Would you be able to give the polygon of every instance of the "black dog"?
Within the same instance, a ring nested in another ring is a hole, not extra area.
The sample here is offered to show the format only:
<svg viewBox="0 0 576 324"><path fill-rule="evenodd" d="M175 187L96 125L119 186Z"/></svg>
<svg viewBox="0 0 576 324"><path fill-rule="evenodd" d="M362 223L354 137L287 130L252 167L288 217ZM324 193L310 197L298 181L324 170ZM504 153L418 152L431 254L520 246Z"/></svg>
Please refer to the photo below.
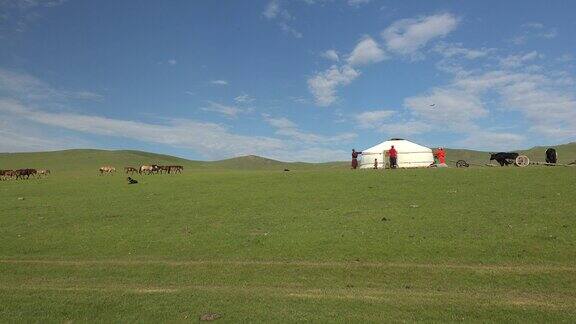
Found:
<svg viewBox="0 0 576 324"><path fill-rule="evenodd" d="M138 182L138 181L130 177L127 177L128 184L137 184Z"/></svg>

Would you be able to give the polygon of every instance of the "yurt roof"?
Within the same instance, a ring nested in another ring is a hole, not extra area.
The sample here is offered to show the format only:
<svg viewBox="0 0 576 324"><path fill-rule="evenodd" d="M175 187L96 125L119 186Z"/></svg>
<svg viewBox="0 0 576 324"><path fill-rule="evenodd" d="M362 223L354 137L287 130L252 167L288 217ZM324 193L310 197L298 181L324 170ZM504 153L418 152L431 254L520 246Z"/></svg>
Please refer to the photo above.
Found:
<svg viewBox="0 0 576 324"><path fill-rule="evenodd" d="M363 150L363 152L372 153L380 153L386 150L389 150L392 145L394 145L396 149L400 152L410 152L414 153L419 152L431 152L431 149L404 139L397 138L393 138L370 148Z"/></svg>

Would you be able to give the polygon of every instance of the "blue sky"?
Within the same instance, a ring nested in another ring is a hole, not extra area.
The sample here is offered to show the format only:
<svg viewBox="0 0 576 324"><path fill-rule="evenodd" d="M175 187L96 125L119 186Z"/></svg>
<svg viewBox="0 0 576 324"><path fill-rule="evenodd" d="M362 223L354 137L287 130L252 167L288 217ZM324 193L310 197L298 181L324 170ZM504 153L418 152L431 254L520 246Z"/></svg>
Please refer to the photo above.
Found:
<svg viewBox="0 0 576 324"><path fill-rule="evenodd" d="M576 38L575 1L393 1L357 0L174 1L0 0L0 152L52 150L71 148L138 149L176 155L194 159L216 159L253 154L284 160L317 161L346 160L352 148L364 149L392 137L406 138L425 145L500 151L576 141Z"/></svg>

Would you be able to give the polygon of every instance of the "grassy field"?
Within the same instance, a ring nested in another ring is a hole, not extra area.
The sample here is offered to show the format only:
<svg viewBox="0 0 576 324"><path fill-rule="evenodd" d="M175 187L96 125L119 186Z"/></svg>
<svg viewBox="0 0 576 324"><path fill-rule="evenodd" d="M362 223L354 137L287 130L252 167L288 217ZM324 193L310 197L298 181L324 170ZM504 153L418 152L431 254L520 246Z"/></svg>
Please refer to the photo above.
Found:
<svg viewBox="0 0 576 324"><path fill-rule="evenodd" d="M204 313L219 313L223 322L260 321L372 322L393 321L441 321L574 322L576 318L576 203L574 196L576 168L558 167L439 169L382 171L335 170L334 165L286 172L279 170L236 171L180 160L188 167L182 175L136 176L140 184L129 186L122 175L97 176L92 167L107 157L128 165L144 156L129 152L101 158L95 152L91 159L72 154L51 165L57 172L45 179L0 182L0 322L91 321L119 322L196 321ZM14 155L1 161L4 167L18 162L21 157Z"/></svg>

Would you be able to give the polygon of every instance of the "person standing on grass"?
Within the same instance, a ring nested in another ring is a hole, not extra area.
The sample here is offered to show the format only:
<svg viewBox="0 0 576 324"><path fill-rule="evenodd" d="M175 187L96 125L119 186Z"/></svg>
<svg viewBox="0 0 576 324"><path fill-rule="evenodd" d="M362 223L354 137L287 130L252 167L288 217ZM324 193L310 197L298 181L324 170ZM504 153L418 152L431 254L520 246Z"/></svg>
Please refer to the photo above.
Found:
<svg viewBox="0 0 576 324"><path fill-rule="evenodd" d="M438 160L438 164L441 165L445 165L446 161L446 154L445 150L441 147L439 147L435 153L435 156Z"/></svg>
<svg viewBox="0 0 576 324"><path fill-rule="evenodd" d="M352 150L352 157L351 168L353 169L357 169L358 165L358 163L357 159L359 154L362 154L362 152L358 152L353 149Z"/></svg>
<svg viewBox="0 0 576 324"><path fill-rule="evenodd" d="M394 169L397 168L397 159L398 153L393 144L388 152L389 160L390 164L390 168Z"/></svg>

